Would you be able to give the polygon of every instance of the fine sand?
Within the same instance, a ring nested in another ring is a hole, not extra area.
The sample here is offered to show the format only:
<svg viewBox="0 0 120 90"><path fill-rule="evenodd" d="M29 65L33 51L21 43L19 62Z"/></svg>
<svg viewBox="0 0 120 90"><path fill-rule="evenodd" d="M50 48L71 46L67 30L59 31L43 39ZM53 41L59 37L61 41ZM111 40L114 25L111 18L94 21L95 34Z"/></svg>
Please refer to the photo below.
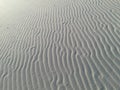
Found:
<svg viewBox="0 0 120 90"><path fill-rule="evenodd" d="M120 90L120 0L0 0L0 90Z"/></svg>

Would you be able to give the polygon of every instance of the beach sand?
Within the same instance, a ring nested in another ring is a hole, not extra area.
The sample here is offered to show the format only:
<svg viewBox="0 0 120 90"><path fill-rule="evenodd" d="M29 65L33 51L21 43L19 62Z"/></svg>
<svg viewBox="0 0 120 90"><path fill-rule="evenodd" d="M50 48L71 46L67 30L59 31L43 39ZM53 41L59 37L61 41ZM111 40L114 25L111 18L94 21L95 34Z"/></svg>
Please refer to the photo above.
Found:
<svg viewBox="0 0 120 90"><path fill-rule="evenodd" d="M0 90L120 90L120 0L0 0Z"/></svg>

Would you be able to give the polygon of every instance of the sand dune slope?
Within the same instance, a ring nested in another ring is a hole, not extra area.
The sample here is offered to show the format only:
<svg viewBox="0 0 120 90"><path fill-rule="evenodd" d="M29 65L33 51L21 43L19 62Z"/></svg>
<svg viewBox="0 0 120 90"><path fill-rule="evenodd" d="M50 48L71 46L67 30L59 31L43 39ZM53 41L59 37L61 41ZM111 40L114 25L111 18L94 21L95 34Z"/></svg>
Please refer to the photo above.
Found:
<svg viewBox="0 0 120 90"><path fill-rule="evenodd" d="M0 54L0 90L120 90L120 0L16 0L1 0L0 7Z"/></svg>

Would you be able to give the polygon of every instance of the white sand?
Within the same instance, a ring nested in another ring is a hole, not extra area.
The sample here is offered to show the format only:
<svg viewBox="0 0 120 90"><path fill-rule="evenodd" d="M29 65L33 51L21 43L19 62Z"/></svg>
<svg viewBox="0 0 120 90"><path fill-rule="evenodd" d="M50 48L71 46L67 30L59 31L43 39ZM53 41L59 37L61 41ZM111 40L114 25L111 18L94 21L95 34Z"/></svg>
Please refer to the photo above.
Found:
<svg viewBox="0 0 120 90"><path fill-rule="evenodd" d="M120 90L120 0L0 0L0 90Z"/></svg>

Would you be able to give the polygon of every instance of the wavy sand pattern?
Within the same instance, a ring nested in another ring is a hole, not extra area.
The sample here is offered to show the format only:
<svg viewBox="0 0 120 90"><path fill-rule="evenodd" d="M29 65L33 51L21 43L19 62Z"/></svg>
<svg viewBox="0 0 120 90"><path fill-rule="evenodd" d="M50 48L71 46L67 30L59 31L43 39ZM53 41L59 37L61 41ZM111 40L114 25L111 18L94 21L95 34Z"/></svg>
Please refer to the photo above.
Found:
<svg viewBox="0 0 120 90"><path fill-rule="evenodd" d="M0 62L0 90L120 90L120 0L16 0L0 0Z"/></svg>

